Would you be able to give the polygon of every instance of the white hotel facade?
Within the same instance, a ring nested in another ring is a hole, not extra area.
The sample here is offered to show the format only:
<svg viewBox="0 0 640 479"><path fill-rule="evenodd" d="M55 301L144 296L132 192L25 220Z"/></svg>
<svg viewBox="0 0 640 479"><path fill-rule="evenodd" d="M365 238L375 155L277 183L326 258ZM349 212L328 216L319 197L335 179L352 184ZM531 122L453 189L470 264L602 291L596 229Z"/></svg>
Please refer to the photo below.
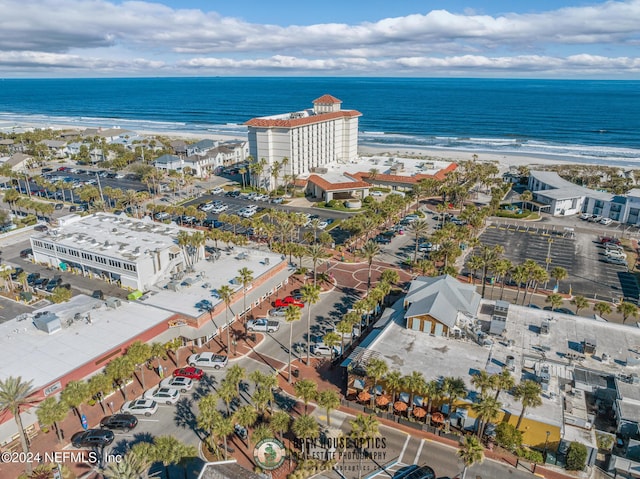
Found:
<svg viewBox="0 0 640 479"><path fill-rule="evenodd" d="M342 101L327 94L313 101L313 108L290 113L254 118L245 123L248 127L249 153L256 161L267 160L267 167L262 175L265 182L273 182L273 177L269 174L271 165L275 162L280 162L287 157L289 161L288 165L280 171L280 176L286 174L305 175L327 164L337 162L348 162L357 159L358 135L358 119L362 114L355 110L341 110Z"/></svg>

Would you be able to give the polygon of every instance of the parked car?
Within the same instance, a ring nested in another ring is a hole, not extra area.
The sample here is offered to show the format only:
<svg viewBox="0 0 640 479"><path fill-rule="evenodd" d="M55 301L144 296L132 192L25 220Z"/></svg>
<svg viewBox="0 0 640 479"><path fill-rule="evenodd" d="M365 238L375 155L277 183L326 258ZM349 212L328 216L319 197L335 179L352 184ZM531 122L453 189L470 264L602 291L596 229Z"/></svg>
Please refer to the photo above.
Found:
<svg viewBox="0 0 640 479"><path fill-rule="evenodd" d="M300 308L304 308L304 303L301 302L290 296L288 296L283 299L277 298L273 303L274 308L278 308L283 307L285 308L289 306L296 306Z"/></svg>
<svg viewBox="0 0 640 479"><path fill-rule="evenodd" d="M183 377L188 378L194 380L201 380L204 375L204 371L201 369L193 367L185 367L174 370L173 375L175 377Z"/></svg>
<svg viewBox="0 0 640 479"><path fill-rule="evenodd" d="M42 224L39 224L34 227L34 231L43 232L48 230L48 228L46 225Z"/></svg>
<svg viewBox="0 0 640 479"><path fill-rule="evenodd" d="M266 318L259 318L247 321L246 327L248 331L268 332L270 333L278 331L280 327L280 322L275 320L270 320Z"/></svg>
<svg viewBox="0 0 640 479"><path fill-rule="evenodd" d="M129 401L125 402L121 408L120 412L138 415L150 416L156 413L158 408L158 405L156 401L149 399L135 399L137 400Z"/></svg>
<svg viewBox="0 0 640 479"><path fill-rule="evenodd" d="M163 402L169 405L176 403L180 397L180 390L172 388L164 387L156 387L145 392L143 397L147 399L151 399L157 402Z"/></svg>
<svg viewBox="0 0 640 479"><path fill-rule="evenodd" d="M228 357L224 355L219 355L209 352L204 352L199 354L194 354L190 356L187 361L188 364L193 367L211 367L217 369L219 369L226 366L228 362Z"/></svg>
<svg viewBox="0 0 640 479"><path fill-rule="evenodd" d="M375 237L375 242L379 244L390 244L391 242L391 241L390 237L382 235L379 235Z"/></svg>
<svg viewBox="0 0 640 479"><path fill-rule="evenodd" d="M567 308L561 307L560 308L556 308L555 311L564 314L571 315L575 316L576 314L575 312Z"/></svg>
<svg viewBox="0 0 640 479"><path fill-rule="evenodd" d="M13 270L13 271L10 276L13 281L17 280L18 276L22 274L24 271L24 269L20 267L15 267Z"/></svg>
<svg viewBox="0 0 640 479"><path fill-rule="evenodd" d="M609 225L614 221L610 218L603 218L600 220L600 224L605 225Z"/></svg>
<svg viewBox="0 0 640 479"><path fill-rule="evenodd" d="M181 393L185 393L193 388L193 380L187 377L181 376L173 376L165 379L161 381L159 386L162 388L167 388L178 389Z"/></svg>
<svg viewBox="0 0 640 479"><path fill-rule="evenodd" d="M608 263L617 265L628 266L628 264L625 258L613 257L607 257L603 260Z"/></svg>
<svg viewBox="0 0 640 479"><path fill-rule="evenodd" d="M279 307L271 309L268 312L268 316L275 317L284 317L286 314L286 307Z"/></svg>
<svg viewBox="0 0 640 479"><path fill-rule="evenodd" d="M621 243L619 239L615 237L601 237L600 239L600 243L604 245L610 243L618 245L621 245Z"/></svg>
<svg viewBox="0 0 640 479"><path fill-rule="evenodd" d="M276 204L282 204L284 200L282 197L276 197L271 200L271 203Z"/></svg>
<svg viewBox="0 0 640 479"><path fill-rule="evenodd" d="M580 219L583 220L589 220L593 215L589 213L583 213L580 215Z"/></svg>
<svg viewBox="0 0 640 479"><path fill-rule="evenodd" d="M71 441L72 445L77 448L82 447L104 447L110 445L113 441L115 436L111 430L105 429L89 429L89 430L77 432L72 436Z"/></svg>
<svg viewBox="0 0 640 479"><path fill-rule="evenodd" d="M399 469L393 475L392 479L436 479L436 475L434 470L430 467L426 465L421 466L414 464L415 465L406 466Z"/></svg>
<svg viewBox="0 0 640 479"><path fill-rule="evenodd" d="M626 255L623 251L615 249L606 249L604 254L608 257L617 258L621 258L626 259Z"/></svg>
<svg viewBox="0 0 640 479"><path fill-rule="evenodd" d="M116 414L104 417L100 422L101 428L114 429L121 430L127 432L135 428L138 423L138 419L134 415L128 414Z"/></svg>
<svg viewBox="0 0 640 479"><path fill-rule="evenodd" d="M170 217L170 214L166 212L159 212L155 214L155 219L158 220L162 220L166 219Z"/></svg>
<svg viewBox="0 0 640 479"><path fill-rule="evenodd" d="M102 290L94 290L91 296L96 299L103 300L104 300L104 294Z"/></svg>
<svg viewBox="0 0 640 479"><path fill-rule="evenodd" d="M336 346L332 348L322 343L311 344L310 350L311 354L318 356L331 356L332 354L339 355L340 353L340 347Z"/></svg>
<svg viewBox="0 0 640 479"><path fill-rule="evenodd" d="M64 206L64 204L62 203L57 203L56 205L55 203L54 209L57 210L61 210Z"/></svg>
<svg viewBox="0 0 640 479"><path fill-rule="evenodd" d="M30 247L29 249L25 249L21 251L20 252L20 257L22 258L26 258L33 254L33 251Z"/></svg>
<svg viewBox="0 0 640 479"><path fill-rule="evenodd" d="M594 222L595 223L600 221L603 217L600 215L594 215L586 221L590 222Z"/></svg>
<svg viewBox="0 0 640 479"><path fill-rule="evenodd" d="M370 194L371 196L375 196L379 197L384 195L383 194L381 191L373 190L375 191L371 191Z"/></svg>
<svg viewBox="0 0 640 479"><path fill-rule="evenodd" d="M224 193L224 189L221 187L216 187L211 190L211 194L213 194L215 195Z"/></svg>

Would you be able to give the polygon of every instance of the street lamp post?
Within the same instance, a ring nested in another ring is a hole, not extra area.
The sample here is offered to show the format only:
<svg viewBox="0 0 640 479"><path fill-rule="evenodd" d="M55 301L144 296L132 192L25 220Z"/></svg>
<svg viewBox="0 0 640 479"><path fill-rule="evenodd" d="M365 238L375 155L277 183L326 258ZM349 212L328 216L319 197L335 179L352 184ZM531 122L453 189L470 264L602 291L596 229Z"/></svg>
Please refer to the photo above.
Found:
<svg viewBox="0 0 640 479"><path fill-rule="evenodd" d="M548 449L547 451L548 446L548 442L550 434L550 431L546 431L546 436L544 450L544 460L546 464Z"/></svg>

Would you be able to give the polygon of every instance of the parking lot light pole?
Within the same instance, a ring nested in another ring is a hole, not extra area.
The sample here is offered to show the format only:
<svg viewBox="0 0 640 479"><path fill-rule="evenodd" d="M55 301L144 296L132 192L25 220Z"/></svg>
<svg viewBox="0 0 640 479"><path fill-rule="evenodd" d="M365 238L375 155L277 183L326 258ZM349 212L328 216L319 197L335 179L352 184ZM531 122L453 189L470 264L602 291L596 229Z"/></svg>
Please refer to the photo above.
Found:
<svg viewBox="0 0 640 479"><path fill-rule="evenodd" d="M548 247L547 256L545 261L546 265L546 269L547 273L549 271L549 267L552 261L551 258L551 246L553 242L553 240L552 238L548 238Z"/></svg>
<svg viewBox="0 0 640 479"><path fill-rule="evenodd" d="M546 464L548 449L548 442L551 431L546 431L546 436L544 450L544 460Z"/></svg>

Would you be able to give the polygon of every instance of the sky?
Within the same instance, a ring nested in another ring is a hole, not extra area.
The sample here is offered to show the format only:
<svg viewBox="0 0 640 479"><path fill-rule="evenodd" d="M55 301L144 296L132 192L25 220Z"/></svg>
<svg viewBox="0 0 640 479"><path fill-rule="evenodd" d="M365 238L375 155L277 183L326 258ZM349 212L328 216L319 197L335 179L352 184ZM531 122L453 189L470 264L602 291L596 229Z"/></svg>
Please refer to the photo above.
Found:
<svg viewBox="0 0 640 479"><path fill-rule="evenodd" d="M640 0L541 0L531 1L483 0L323 0L319 1L285 0L168 0L142 1L92 0L0 0L0 78L211 76L329 76L640 79Z"/></svg>

